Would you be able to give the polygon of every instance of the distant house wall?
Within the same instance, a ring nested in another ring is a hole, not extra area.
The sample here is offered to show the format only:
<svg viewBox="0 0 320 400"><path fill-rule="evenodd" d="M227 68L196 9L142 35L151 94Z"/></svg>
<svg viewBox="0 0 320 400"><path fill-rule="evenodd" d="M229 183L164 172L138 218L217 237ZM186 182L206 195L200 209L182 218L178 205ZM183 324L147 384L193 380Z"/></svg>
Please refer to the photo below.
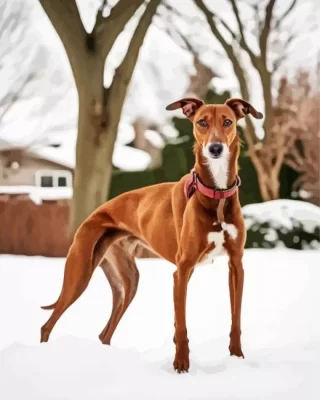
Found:
<svg viewBox="0 0 320 400"><path fill-rule="evenodd" d="M4 186L21 185L35 185L35 179L36 171L41 170L66 170L72 172L71 170L62 166L46 160L36 158L31 156L24 152L13 151L0 152L0 185ZM19 168L16 169L7 167L14 162L19 163Z"/></svg>

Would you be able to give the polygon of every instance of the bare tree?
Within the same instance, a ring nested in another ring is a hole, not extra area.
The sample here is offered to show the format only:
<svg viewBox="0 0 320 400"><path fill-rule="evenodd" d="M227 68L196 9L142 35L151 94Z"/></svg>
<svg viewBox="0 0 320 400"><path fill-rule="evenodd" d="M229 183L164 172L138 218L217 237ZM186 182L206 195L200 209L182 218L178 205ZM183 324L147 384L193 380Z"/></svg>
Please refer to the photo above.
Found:
<svg viewBox="0 0 320 400"><path fill-rule="evenodd" d="M25 52L27 44L25 41L25 33L29 26L28 9L23 3L15 1L10 2L3 2L0 6L0 75L1 79L0 94L0 123L11 110L14 105L20 100L26 97L26 89L36 76L35 72L23 67L28 60L25 59L32 56L32 51ZM12 54L14 50L18 58L14 59Z"/></svg>
<svg viewBox="0 0 320 400"><path fill-rule="evenodd" d="M191 25L195 18L193 17L189 18L166 2L163 3L163 8L167 13L162 12L160 15L162 19L162 28L171 38L176 44L187 51L192 55L195 72L190 77L190 82L185 94L186 96L203 97L207 93L210 83L214 77L218 77L218 75L212 66L206 65L201 59L200 53L207 50L207 45L200 46L198 43L195 47L190 37L190 35L194 36L194 32L187 34L181 32L175 21L176 18L188 19Z"/></svg>
<svg viewBox="0 0 320 400"><path fill-rule="evenodd" d="M277 104L275 108L273 132L274 138L274 146L279 147L278 151L283 151L285 163L299 173L298 179L294 182L293 189L303 194L301 197L304 197L315 204L320 205L320 118L320 92L318 86L313 84L310 72L301 70L297 72L294 80L290 82L287 77L282 77L278 93Z"/></svg>
<svg viewBox="0 0 320 400"><path fill-rule="evenodd" d="M69 59L77 88L79 100L78 133L76 151L76 163L71 230L73 233L81 222L98 206L106 200L109 190L112 168L112 155L123 104L144 37L161 0L151 0L145 5L143 0L119 0L106 17L106 11L107 1L103 0L96 16L95 24L91 32L86 32L77 7L76 0L39 0L62 41ZM131 38L127 52L121 63L116 70L111 84L108 88L104 88L104 72L106 59L112 48L113 44L128 22L140 7L144 7L144 11Z"/></svg>
<svg viewBox="0 0 320 400"><path fill-rule="evenodd" d="M274 108L272 92L274 74L286 56L282 50L279 54L279 34L287 18L296 6L297 0L293 0L289 6L280 16L276 16L274 12L276 0L269 0L265 3L258 1L251 3L255 14L255 23L254 32L258 42L259 52L257 53L249 46L245 24L240 13L238 0L228 0L237 26L237 31L233 29L213 11L209 9L203 0L193 0L203 13L213 34L220 44L232 64L235 75L238 81L241 94L244 99L250 100L250 90L249 79L244 68L241 55L245 53L259 77L263 93L265 107L264 114L264 138L260 140L256 134L255 128L250 118L246 118L246 125L244 132L248 147L248 153L256 169L261 195L264 201L279 198L279 176L281 168L284 162L285 154L283 145L275 148L273 141L275 137L273 133L274 117ZM290 32L284 42L282 41L282 48L287 48L294 38L294 33ZM275 56L270 54L271 38L277 46L278 50ZM278 136L278 140L284 141L284 137Z"/></svg>

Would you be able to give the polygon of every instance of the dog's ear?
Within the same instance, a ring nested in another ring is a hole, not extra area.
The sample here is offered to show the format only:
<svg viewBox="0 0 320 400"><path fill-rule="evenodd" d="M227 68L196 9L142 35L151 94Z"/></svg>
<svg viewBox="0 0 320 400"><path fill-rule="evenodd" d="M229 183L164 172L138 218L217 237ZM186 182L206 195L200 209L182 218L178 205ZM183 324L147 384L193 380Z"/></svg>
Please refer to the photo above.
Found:
<svg viewBox="0 0 320 400"><path fill-rule="evenodd" d="M202 100L195 98L184 98L170 104L166 107L166 110L175 110L181 107L183 112L186 117L187 117L192 121L194 116L196 112L204 103Z"/></svg>
<svg viewBox="0 0 320 400"><path fill-rule="evenodd" d="M237 118L238 119L242 118L249 114L251 114L254 118L258 119L262 119L263 118L263 114L255 109L252 105L244 100L236 98L231 98L226 101L225 104L231 108L234 112L236 114Z"/></svg>

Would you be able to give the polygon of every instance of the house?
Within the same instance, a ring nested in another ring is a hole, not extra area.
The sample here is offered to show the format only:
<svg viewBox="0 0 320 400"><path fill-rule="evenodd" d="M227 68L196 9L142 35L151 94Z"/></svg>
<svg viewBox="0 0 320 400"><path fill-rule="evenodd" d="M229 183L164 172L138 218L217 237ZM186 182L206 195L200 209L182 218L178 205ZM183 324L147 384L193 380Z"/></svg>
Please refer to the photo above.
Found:
<svg viewBox="0 0 320 400"><path fill-rule="evenodd" d="M41 147L20 148L0 138L0 180L1 192L5 191L4 187L11 186L34 186L48 188L72 188L72 181L74 165L73 159L68 162L64 159L56 157L60 152L56 151L60 146L54 144L49 146Z"/></svg>
<svg viewBox="0 0 320 400"><path fill-rule="evenodd" d="M54 157L54 152L58 148L53 146L22 148L13 143L0 139L0 253L64 257L70 244L67 233L70 205L72 195L73 166Z"/></svg>
<svg viewBox="0 0 320 400"><path fill-rule="evenodd" d="M73 168L63 165L58 162L51 161L31 151L23 149L9 149L0 151L0 186L21 186L54 187L72 187Z"/></svg>

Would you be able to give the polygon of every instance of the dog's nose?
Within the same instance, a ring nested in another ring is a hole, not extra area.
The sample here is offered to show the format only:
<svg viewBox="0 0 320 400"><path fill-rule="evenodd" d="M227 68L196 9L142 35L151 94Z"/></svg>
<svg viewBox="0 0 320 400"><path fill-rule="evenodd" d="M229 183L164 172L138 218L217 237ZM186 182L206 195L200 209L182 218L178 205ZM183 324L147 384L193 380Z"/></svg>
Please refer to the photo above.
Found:
<svg viewBox="0 0 320 400"><path fill-rule="evenodd" d="M208 148L209 151L212 156L217 158L217 157L221 156L221 155L223 151L223 145L220 143L213 143L215 144L210 144Z"/></svg>

